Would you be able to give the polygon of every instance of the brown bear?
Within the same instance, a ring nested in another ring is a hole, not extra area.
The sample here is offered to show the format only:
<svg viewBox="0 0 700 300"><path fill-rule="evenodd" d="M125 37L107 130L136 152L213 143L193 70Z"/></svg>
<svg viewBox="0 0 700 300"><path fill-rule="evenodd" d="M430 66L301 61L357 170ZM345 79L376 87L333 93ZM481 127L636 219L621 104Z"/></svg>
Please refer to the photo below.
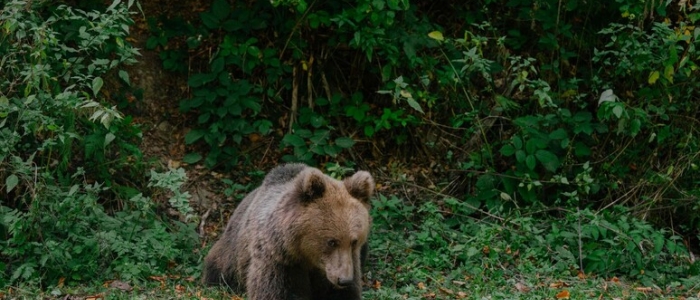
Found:
<svg viewBox="0 0 700 300"><path fill-rule="evenodd" d="M269 172L259 187L246 196L236 209L222 236L213 246L205 259L202 282L209 285L222 284L227 285L238 291L246 290L248 300L356 300L362 298L361 263L367 252L367 240L371 224L369 213L371 196L374 190L374 180L368 172L359 171L352 176L340 181L323 174L320 170L301 164L286 164L275 168Z"/></svg>

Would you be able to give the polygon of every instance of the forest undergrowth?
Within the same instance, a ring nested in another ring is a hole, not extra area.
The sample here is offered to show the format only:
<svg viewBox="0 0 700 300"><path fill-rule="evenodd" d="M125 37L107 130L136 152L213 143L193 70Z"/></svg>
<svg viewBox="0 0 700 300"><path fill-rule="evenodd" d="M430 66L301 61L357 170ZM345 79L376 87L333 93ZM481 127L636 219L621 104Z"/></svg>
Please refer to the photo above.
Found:
<svg viewBox="0 0 700 300"><path fill-rule="evenodd" d="M365 270L365 299L649 299L658 298L695 299L700 294L697 262L699 211L698 69L699 5L686 1L510 1L490 0L472 3L458 1L360 0L345 2L316 0L143 2L133 0L48 2L9 0L0 9L0 275L0 298L203 298L237 297L227 290L200 287L201 261L237 204L277 164L294 161L310 164L339 179L359 168L372 172L378 184L372 204L371 256Z"/></svg>

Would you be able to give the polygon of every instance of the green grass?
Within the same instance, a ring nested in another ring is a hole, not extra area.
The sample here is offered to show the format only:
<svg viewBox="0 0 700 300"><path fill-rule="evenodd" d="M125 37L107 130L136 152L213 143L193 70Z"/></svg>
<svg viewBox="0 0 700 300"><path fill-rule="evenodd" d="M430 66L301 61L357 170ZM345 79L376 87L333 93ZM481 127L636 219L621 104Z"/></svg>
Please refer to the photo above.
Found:
<svg viewBox="0 0 700 300"><path fill-rule="evenodd" d="M381 300L398 299L558 299L557 295L565 291L569 293L569 299L699 299L692 297L682 298L678 295L697 294L700 290L676 287L662 290L657 287L649 289L636 282L626 282L622 280L616 282L597 277L583 279L576 276L563 276L559 274L550 274L524 273L511 276L478 276L465 278L449 277L443 275L458 270L446 270L386 269L378 273L391 273L396 277L409 277L421 272L429 280L423 281L417 279L412 282L395 286L387 285L377 278L367 283L373 286L366 288L364 298ZM173 278L161 280L147 280L140 283L134 283L131 291L123 291L116 287L109 287L109 283L73 287L51 288L43 292L34 286L22 286L3 291L5 299L34 299L76 297L71 299L92 299L96 297L107 299L238 299L236 295L223 288L201 287L193 278ZM376 273L371 270L367 273L371 276Z"/></svg>
<svg viewBox="0 0 700 300"><path fill-rule="evenodd" d="M556 279L539 277L535 274L523 274L523 278L506 280L502 279L476 278L466 281L418 283L397 288L385 286L367 288L363 298L380 300L387 299L557 299L557 295L567 290L571 299L684 299L656 289L647 291L629 283L616 283L596 278L581 279L574 277ZM32 299L55 298L62 299L69 295L73 299L89 299L96 297L118 300L123 299L237 299L238 296L223 288L208 288L183 279L169 279L161 282L153 280L134 285L132 291L125 291L100 285L57 288L47 291L41 292L35 287L21 287L3 291L5 299ZM529 291L518 291L518 282L528 287ZM687 297L688 300L697 298Z"/></svg>
<svg viewBox="0 0 700 300"><path fill-rule="evenodd" d="M459 206L460 202L447 199L422 203L415 206L399 198L379 195L374 203L373 216L374 224L370 242L371 255L367 267L364 299L567 299L597 299L695 299L700 292L700 280L685 248L678 245L676 237L638 220L620 215L581 211L562 217L528 216L522 211L477 218L468 217L475 214ZM7 299L63 298L67 295L83 297L100 296L104 299L239 299L227 289L202 287L198 283L198 274L185 274L171 277L161 276L129 282L133 289L125 291L97 278L91 285L55 287L55 282L42 290L35 285L25 285L2 291ZM175 270L199 270L190 266L179 266ZM584 265L585 273L580 271L580 264ZM595 253L605 252L602 258Z"/></svg>

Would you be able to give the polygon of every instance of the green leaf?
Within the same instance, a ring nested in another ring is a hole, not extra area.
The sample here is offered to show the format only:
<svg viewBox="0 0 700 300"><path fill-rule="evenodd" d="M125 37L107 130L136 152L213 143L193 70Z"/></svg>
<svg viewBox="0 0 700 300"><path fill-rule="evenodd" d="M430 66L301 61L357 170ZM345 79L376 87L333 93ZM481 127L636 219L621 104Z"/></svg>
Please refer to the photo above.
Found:
<svg viewBox="0 0 700 300"><path fill-rule="evenodd" d="M330 130L316 130L310 140L312 144L323 145L329 144L328 143L328 138L330 134Z"/></svg>
<svg viewBox="0 0 700 300"><path fill-rule="evenodd" d="M299 0L296 6L296 8L297 12L302 13L306 12L307 8L308 8L308 4L303 0Z"/></svg>
<svg viewBox="0 0 700 300"><path fill-rule="evenodd" d="M229 15L231 7L228 1L226 0L214 0L212 6L211 10L214 16L220 21L224 19Z"/></svg>
<svg viewBox="0 0 700 300"><path fill-rule="evenodd" d="M293 145L291 146L297 147L306 146L306 141L301 137L295 134L287 134L283 137L282 142L288 145Z"/></svg>
<svg viewBox="0 0 700 300"><path fill-rule="evenodd" d="M129 80L129 75L126 71L122 70L119 70L118 74L119 78L121 78L127 85L131 86L130 79Z"/></svg>
<svg viewBox="0 0 700 300"><path fill-rule="evenodd" d="M183 162L190 164L196 163L202 159L202 155L198 153L187 153L183 158Z"/></svg>
<svg viewBox="0 0 700 300"><path fill-rule="evenodd" d="M247 53L252 56L257 58L261 56L261 52L259 48L256 46L252 45L247 48Z"/></svg>
<svg viewBox="0 0 700 300"><path fill-rule="evenodd" d="M522 139L518 136L516 135L511 138L513 143L513 146L517 149L522 149L523 143L522 144Z"/></svg>
<svg viewBox="0 0 700 300"><path fill-rule="evenodd" d="M218 57L212 61L211 65L211 69L213 73L219 73L224 70L225 61L223 57Z"/></svg>
<svg viewBox="0 0 700 300"><path fill-rule="evenodd" d="M565 138L560 141L560 146L562 149L566 149L568 146L570 142L571 141L567 138Z"/></svg>
<svg viewBox="0 0 700 300"><path fill-rule="evenodd" d="M538 142L536 139L530 139L526 141L525 149L528 154L532 154L536 151Z"/></svg>
<svg viewBox="0 0 700 300"><path fill-rule="evenodd" d="M612 109L613 114L619 119L622 115L624 111L624 107L623 109L622 105L615 105Z"/></svg>
<svg viewBox="0 0 700 300"><path fill-rule="evenodd" d="M19 181L19 177L14 174L12 174L8 176L5 181L6 189L6 193L9 193L18 185Z"/></svg>
<svg viewBox="0 0 700 300"><path fill-rule="evenodd" d="M641 121L638 119L634 119L630 121L629 126L630 126L629 129L631 136L633 136L633 137L637 135L641 129Z"/></svg>
<svg viewBox="0 0 700 300"><path fill-rule="evenodd" d="M314 128L318 128L322 126L324 123L324 118L321 116L319 116L315 115L310 118L310 123Z"/></svg>
<svg viewBox="0 0 700 300"><path fill-rule="evenodd" d="M411 107L415 110L421 112L419 113L424 113L424 112L421 107L420 104L411 97L406 98L406 100Z"/></svg>
<svg viewBox="0 0 700 300"><path fill-rule="evenodd" d="M324 145L323 147L323 151L324 151L326 155L328 155L332 157L336 157L339 151L338 147L333 145Z"/></svg>
<svg viewBox="0 0 700 300"><path fill-rule="evenodd" d="M371 126L365 126L364 129L364 134L368 137L372 138L375 132L375 128Z"/></svg>
<svg viewBox="0 0 700 300"><path fill-rule="evenodd" d="M673 83L674 69L673 65L669 65L665 67L664 74L664 78L667 80L671 83Z"/></svg>
<svg viewBox="0 0 700 300"><path fill-rule="evenodd" d="M442 33L439 31L433 31L428 34L428 35L430 38L438 41L444 41L444 37Z"/></svg>
<svg viewBox="0 0 700 300"><path fill-rule="evenodd" d="M268 134L270 131L272 127L272 122L271 122L268 120L259 120L255 122L254 121L254 126L257 128L258 132L264 135Z"/></svg>
<svg viewBox="0 0 700 300"><path fill-rule="evenodd" d="M536 160L534 156L532 155L527 155L525 160L526 164L526 165L530 170L534 170L534 169L536 165Z"/></svg>
<svg viewBox="0 0 700 300"><path fill-rule="evenodd" d="M652 235L653 243L654 245L654 249L652 254L656 255L661 253L662 250L665 242L664 236L661 234L657 233Z"/></svg>
<svg viewBox="0 0 700 300"><path fill-rule="evenodd" d="M100 77L95 77L92 81L92 90L94 95L97 96L104 83L102 78Z"/></svg>
<svg viewBox="0 0 700 300"><path fill-rule="evenodd" d="M246 97L246 98L241 99L241 104L245 107L250 108L253 112L257 113L261 111L262 107L260 103L261 100L257 98L250 97Z"/></svg>
<svg viewBox="0 0 700 300"><path fill-rule="evenodd" d="M110 132L105 135L104 142L103 146L105 147L109 145L116 137L113 133Z"/></svg>
<svg viewBox="0 0 700 300"><path fill-rule="evenodd" d="M508 144L506 144L501 148L500 153L505 156L511 156L515 153L515 149L512 145Z"/></svg>
<svg viewBox="0 0 700 300"><path fill-rule="evenodd" d="M200 15L203 24L209 29L217 29L219 25L220 21L215 15L209 12L202 12Z"/></svg>
<svg viewBox="0 0 700 300"><path fill-rule="evenodd" d="M307 129L300 129L295 132L295 134L303 138L309 139L310 138L313 136L313 132Z"/></svg>
<svg viewBox="0 0 700 300"><path fill-rule="evenodd" d="M655 84L655 82L659 79L660 75L660 72L658 71L654 71L652 72L651 72L648 78L648 83L651 85Z"/></svg>
<svg viewBox="0 0 700 300"><path fill-rule="evenodd" d="M564 129L560 128L550 133L549 136L552 139L559 140L567 138L567 133Z"/></svg>
<svg viewBox="0 0 700 300"><path fill-rule="evenodd" d="M71 196L75 194L78 190L80 186L77 184L76 184L72 186L68 193L68 196Z"/></svg>
<svg viewBox="0 0 700 300"><path fill-rule="evenodd" d="M188 85L192 87L199 87L211 81L215 78L216 78L216 74L215 73L212 77L212 74L208 74L198 73L200 74L195 74L190 77L188 81Z"/></svg>
<svg viewBox="0 0 700 300"><path fill-rule="evenodd" d="M205 132L203 129L195 129L190 131L186 134L185 139L186 144L191 144L195 142L204 136Z"/></svg>
<svg viewBox="0 0 700 300"><path fill-rule="evenodd" d="M340 147L346 149L351 148L355 143L355 142L352 138L346 137L340 137L335 140L335 144Z"/></svg>
<svg viewBox="0 0 700 300"><path fill-rule="evenodd" d="M554 154L546 150L538 150L535 154L536 157L548 171L553 172L555 172L559 165L560 164L557 156Z"/></svg>
<svg viewBox="0 0 700 300"><path fill-rule="evenodd" d="M518 150L515 152L516 156L516 161L520 163L524 162L527 156L524 150Z"/></svg>

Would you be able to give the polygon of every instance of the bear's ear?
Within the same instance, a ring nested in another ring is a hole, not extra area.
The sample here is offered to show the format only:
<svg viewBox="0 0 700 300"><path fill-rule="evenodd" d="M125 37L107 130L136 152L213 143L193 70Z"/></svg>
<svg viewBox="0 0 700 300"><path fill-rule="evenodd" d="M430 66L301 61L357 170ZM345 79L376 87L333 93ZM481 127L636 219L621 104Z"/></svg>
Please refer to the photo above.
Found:
<svg viewBox="0 0 700 300"><path fill-rule="evenodd" d="M326 189L324 175L320 171L310 168L302 175L299 189L300 187L301 198L302 202L310 202L323 196Z"/></svg>
<svg viewBox="0 0 700 300"><path fill-rule="evenodd" d="M352 176L343 180L344 184L350 195L356 198L364 203L369 203L369 199L372 195L374 191L375 184L372 176L368 172L364 171L359 171Z"/></svg>

